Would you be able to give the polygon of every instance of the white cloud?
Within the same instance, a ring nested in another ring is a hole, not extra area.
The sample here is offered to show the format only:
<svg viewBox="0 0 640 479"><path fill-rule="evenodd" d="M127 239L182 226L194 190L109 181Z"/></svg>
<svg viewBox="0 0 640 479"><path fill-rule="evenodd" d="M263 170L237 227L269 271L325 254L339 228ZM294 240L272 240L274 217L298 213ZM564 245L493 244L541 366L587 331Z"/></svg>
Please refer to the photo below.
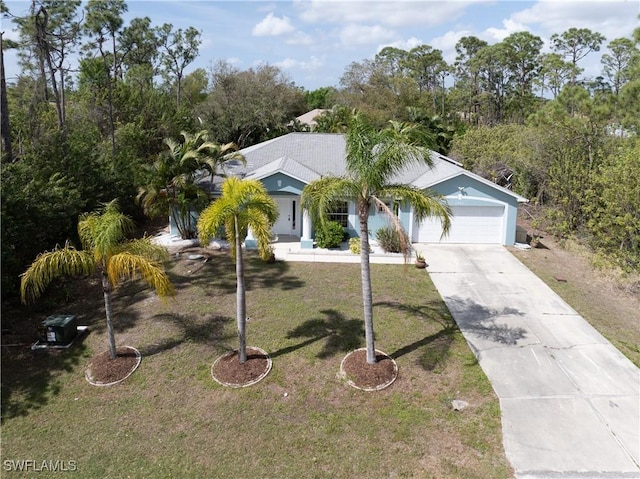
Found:
<svg viewBox="0 0 640 479"><path fill-rule="evenodd" d="M551 51L549 40L552 34L561 34L571 28L586 28L605 36L606 40L601 47L601 53L606 51L606 45L613 39L623 37L631 37L633 31L638 25L638 17L639 9L637 1L621 0L596 0L586 1L564 0L539 0L529 8L514 12L507 21L503 22L505 29L487 29L480 37L492 43L498 40L502 40L504 34L511 30L513 25L517 25L542 38L546 42L543 51ZM585 69L584 77L595 77L601 73L600 55L596 53L587 57L582 61L580 66Z"/></svg>
<svg viewBox="0 0 640 479"><path fill-rule="evenodd" d="M381 43L390 40L396 36L396 33L379 25L369 26L351 24L343 28L340 33L340 38L341 44L345 46L362 45Z"/></svg>
<svg viewBox="0 0 640 479"><path fill-rule="evenodd" d="M320 68L324 65L324 60L318 58L314 56L310 56L309 61L299 61L291 58L287 58L274 64L276 66L283 69L291 69L295 68L303 70L311 71L316 70Z"/></svg>
<svg viewBox="0 0 640 479"><path fill-rule="evenodd" d="M199 48L201 52L207 51L213 49L216 45L214 40L210 34L204 34L201 36L202 42Z"/></svg>
<svg viewBox="0 0 640 479"><path fill-rule="evenodd" d="M600 33L611 39L623 36L629 36L637 25L637 16L640 12L638 2L622 0L594 1L572 1L540 0L530 8L515 13L511 16L515 21L525 24L534 24L551 33L561 33L572 27L581 28L587 28Z"/></svg>
<svg viewBox="0 0 640 479"><path fill-rule="evenodd" d="M264 5L259 5L256 9L257 11L262 12L271 12L276 9L277 5L276 3L266 3L266 1Z"/></svg>
<svg viewBox="0 0 640 479"><path fill-rule="evenodd" d="M516 32L529 30L526 26L513 20L510 18L502 20L502 24L504 28L499 28L491 27L486 29L482 37L488 37L489 43L500 42L510 35Z"/></svg>
<svg viewBox="0 0 640 479"><path fill-rule="evenodd" d="M383 49L387 47L391 47L400 49L408 51L420 45L426 44L425 42L413 36L408 39L404 40L398 40L391 43L387 43L379 45L376 51L378 53Z"/></svg>
<svg viewBox="0 0 640 479"><path fill-rule="evenodd" d="M314 0L308 1L296 0L293 5L300 10L300 18L304 21L314 23L340 23L344 22L359 23L376 23L394 27L414 25L430 26L452 21L458 18L470 4L481 3L477 1L407 1L353 0L349 1L335 0Z"/></svg>
<svg viewBox="0 0 640 479"><path fill-rule="evenodd" d="M301 31L297 31L296 33L289 37L286 41L287 44L292 45L309 45L313 44L313 38L309 35Z"/></svg>
<svg viewBox="0 0 640 479"><path fill-rule="evenodd" d="M588 1L574 1L540 0L531 7L514 13L510 17L517 23L531 26L531 30L544 37L549 37L555 33L560 34L572 27L579 28L587 28L602 34L607 38L607 42L620 37L630 37L633 31L638 25L638 16L640 9L637 1L622 0Z"/></svg>
<svg viewBox="0 0 640 479"><path fill-rule="evenodd" d="M444 60L449 64L453 64L457 55L455 48L456 45L460 39L466 36L472 36L473 32L466 30L459 30L455 31L447 31L444 35L434 38L429 44L434 48L442 51Z"/></svg>
<svg viewBox="0 0 640 479"><path fill-rule="evenodd" d="M273 15L273 13L269 13L266 17L255 26L252 31L252 36L278 36L290 33L296 30L286 15L280 18Z"/></svg>

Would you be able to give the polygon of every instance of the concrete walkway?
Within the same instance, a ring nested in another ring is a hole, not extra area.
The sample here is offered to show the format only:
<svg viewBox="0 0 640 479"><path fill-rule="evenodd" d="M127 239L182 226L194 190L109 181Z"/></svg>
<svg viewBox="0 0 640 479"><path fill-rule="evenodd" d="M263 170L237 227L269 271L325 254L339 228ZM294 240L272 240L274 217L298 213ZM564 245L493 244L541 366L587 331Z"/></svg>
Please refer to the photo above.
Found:
<svg viewBox="0 0 640 479"><path fill-rule="evenodd" d="M519 478L640 478L640 371L545 284L501 245L428 245L424 250L432 279L488 377L500 401L505 452Z"/></svg>
<svg viewBox="0 0 640 479"><path fill-rule="evenodd" d="M313 262L352 263L360 263L360 255L352 253L344 242L339 249L326 249L314 247L313 249L301 249L299 239L294 237L290 238L284 237L273 243L274 251L277 260L290 261ZM386 253L372 240L370 259L370 264L403 264L405 260L401 254L397 253ZM407 260L412 263L415 258L413 257Z"/></svg>

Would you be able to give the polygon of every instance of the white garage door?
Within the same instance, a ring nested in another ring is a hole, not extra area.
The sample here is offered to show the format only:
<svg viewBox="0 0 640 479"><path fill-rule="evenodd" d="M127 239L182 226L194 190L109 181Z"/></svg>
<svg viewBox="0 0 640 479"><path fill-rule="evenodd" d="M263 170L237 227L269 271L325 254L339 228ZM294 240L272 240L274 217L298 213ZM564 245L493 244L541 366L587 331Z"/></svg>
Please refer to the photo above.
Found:
<svg viewBox="0 0 640 479"><path fill-rule="evenodd" d="M439 220L430 217L419 225L414 225L414 241L427 243L431 242L458 243L493 243L502 244L504 220L504 206L452 206L452 212L451 225L448 236L441 239L442 228Z"/></svg>

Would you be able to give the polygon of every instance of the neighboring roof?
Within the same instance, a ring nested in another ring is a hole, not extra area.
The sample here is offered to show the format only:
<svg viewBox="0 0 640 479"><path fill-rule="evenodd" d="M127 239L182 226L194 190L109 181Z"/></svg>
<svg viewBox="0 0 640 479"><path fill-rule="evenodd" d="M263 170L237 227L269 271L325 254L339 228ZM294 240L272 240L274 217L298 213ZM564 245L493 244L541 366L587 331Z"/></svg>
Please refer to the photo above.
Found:
<svg viewBox="0 0 640 479"><path fill-rule="evenodd" d="M344 134L295 132L240 150L246 161L246 167L238 163L233 168L227 168L227 174L234 174L244 177L261 179L280 172L306 183L328 175L339 176L346 174L346 143ZM431 151L431 157L434 167L430 168L425 164L415 163L391 179L393 183L409 184L422 189L428 188L460 175L465 175L516 198L518 202L527 202L526 198L466 170L456 161L438 153Z"/></svg>
<svg viewBox="0 0 640 479"><path fill-rule="evenodd" d="M304 124L308 125L312 127L317 126L317 122L315 120L316 117L321 115L328 110L324 109L315 109L295 118L295 119Z"/></svg>

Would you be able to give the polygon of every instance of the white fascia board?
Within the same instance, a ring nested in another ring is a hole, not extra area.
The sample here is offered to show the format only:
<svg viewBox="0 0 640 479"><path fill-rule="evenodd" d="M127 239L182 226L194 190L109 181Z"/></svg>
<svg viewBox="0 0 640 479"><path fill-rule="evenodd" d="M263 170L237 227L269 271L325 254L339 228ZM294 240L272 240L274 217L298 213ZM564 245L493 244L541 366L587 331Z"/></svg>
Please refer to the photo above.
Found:
<svg viewBox="0 0 640 479"><path fill-rule="evenodd" d="M480 176L470 172L464 170L439 179L436 181L427 184L424 188L430 188L436 185L444 182L459 176L463 175L480 182L484 184L511 196L515 198L518 203L527 203L530 201L528 199L521 196L508 189L494 183Z"/></svg>
<svg viewBox="0 0 640 479"><path fill-rule="evenodd" d="M307 167L292 159L286 157L282 157L273 161L264 166L253 171L246 176L249 177L260 180L278 173L280 173L293 179L305 184L308 184L315 179L318 179L322 176ZM291 163L295 164L297 168L304 170L312 179L304 179L287 171L286 164Z"/></svg>

